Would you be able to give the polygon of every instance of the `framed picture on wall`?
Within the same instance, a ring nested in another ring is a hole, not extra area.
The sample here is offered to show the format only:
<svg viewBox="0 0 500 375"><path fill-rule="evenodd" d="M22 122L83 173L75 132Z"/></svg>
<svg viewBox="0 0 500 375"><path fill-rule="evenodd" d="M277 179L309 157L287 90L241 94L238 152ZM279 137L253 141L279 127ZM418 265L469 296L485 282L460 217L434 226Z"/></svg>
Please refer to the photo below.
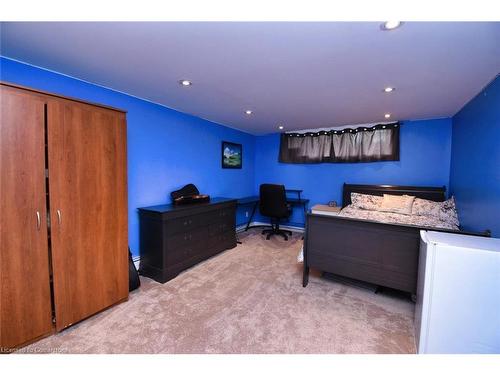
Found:
<svg viewBox="0 0 500 375"><path fill-rule="evenodd" d="M222 153L221 157L222 163L222 168L238 169L242 169L242 145L235 143L223 141L222 144Z"/></svg>

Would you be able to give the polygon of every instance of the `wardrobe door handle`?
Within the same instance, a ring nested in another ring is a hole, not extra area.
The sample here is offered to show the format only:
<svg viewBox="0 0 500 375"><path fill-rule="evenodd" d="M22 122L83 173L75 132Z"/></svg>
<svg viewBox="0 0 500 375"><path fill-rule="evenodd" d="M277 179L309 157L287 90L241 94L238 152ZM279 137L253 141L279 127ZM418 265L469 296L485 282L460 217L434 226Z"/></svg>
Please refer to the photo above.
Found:
<svg viewBox="0 0 500 375"><path fill-rule="evenodd" d="M61 212L59 209L56 211L58 220L58 224L61 225L62 221L62 217Z"/></svg>
<svg viewBox="0 0 500 375"><path fill-rule="evenodd" d="M41 219L40 212L38 211L36 211L36 216L37 222L36 226L38 231L40 230L41 226Z"/></svg>

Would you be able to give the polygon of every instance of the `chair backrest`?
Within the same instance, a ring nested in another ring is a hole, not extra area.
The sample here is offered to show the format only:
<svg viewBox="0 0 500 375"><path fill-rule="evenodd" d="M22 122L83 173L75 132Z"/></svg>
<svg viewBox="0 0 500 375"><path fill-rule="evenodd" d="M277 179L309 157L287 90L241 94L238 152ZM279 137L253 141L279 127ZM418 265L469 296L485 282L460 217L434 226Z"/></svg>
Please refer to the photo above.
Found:
<svg viewBox="0 0 500 375"><path fill-rule="evenodd" d="M290 214L287 204L285 188L284 185L268 184L261 184L260 187L260 196L259 209L261 214L265 216L276 218L287 218Z"/></svg>

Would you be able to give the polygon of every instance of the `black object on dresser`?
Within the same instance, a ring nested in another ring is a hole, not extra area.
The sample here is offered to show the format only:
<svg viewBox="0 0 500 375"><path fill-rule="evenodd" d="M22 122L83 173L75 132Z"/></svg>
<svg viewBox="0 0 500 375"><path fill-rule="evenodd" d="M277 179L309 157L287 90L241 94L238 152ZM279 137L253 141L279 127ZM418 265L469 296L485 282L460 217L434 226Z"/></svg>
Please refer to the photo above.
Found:
<svg viewBox="0 0 500 375"><path fill-rule="evenodd" d="M139 208L140 222L140 262L139 273L162 283L174 278L182 271L218 253L236 246L236 224L236 199L212 198L210 202L207 202L181 206L171 204Z"/></svg>

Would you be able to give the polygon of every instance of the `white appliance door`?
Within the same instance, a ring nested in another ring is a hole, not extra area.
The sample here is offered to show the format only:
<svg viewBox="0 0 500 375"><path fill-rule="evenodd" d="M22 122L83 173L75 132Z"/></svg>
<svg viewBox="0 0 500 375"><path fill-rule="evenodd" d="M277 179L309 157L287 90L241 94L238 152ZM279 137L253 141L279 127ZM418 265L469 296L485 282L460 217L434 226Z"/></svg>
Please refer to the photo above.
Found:
<svg viewBox="0 0 500 375"><path fill-rule="evenodd" d="M495 252L436 244L434 272L432 284L430 312L428 316L428 335L426 352L433 353L500 353L500 260L499 253Z"/></svg>

